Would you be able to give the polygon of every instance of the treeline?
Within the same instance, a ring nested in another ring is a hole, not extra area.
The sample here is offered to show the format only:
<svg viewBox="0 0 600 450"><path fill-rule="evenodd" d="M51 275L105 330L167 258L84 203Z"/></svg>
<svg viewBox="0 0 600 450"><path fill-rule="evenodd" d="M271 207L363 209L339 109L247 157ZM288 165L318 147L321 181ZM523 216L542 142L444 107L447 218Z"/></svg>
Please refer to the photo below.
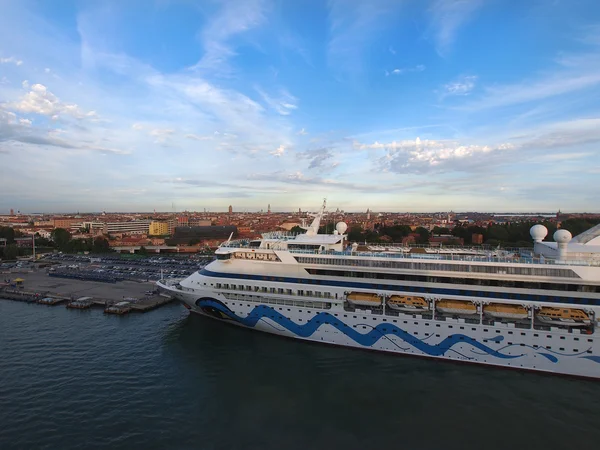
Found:
<svg viewBox="0 0 600 450"><path fill-rule="evenodd" d="M432 236L445 235L451 235L457 239L450 238L447 244L451 245L460 243L459 239L463 239L465 245L471 245L473 234L482 234L484 244L495 246L500 245L507 247L523 247L534 246L530 234L530 228L539 222L531 222L524 222L501 224L492 224L488 226L458 225L451 229L436 227L430 232L422 227L417 227L413 232L410 226L406 225L384 226L376 223L373 230L364 230L359 226L353 226L348 232L348 239L353 242L371 242L375 243L390 242L401 242L403 238L416 233L415 242L421 244L426 244ZM575 236L600 223L600 219L590 219L572 218L561 222L561 228L569 230ZM546 222L541 222L549 230L546 240L553 241L553 235L557 228L556 223Z"/></svg>
<svg viewBox="0 0 600 450"><path fill-rule="evenodd" d="M51 239L44 238L36 234L35 239L36 249L40 252L54 250L58 250L65 253L78 253L82 252L99 253L106 253L111 251L108 241L102 237L82 239L73 239L69 231L61 228L55 228L51 234ZM0 256L6 260L12 260L19 256L26 256L32 254L32 246L19 247L15 243L15 238L22 237L22 233L10 227L0 227L0 238L6 238L6 246L0 249Z"/></svg>

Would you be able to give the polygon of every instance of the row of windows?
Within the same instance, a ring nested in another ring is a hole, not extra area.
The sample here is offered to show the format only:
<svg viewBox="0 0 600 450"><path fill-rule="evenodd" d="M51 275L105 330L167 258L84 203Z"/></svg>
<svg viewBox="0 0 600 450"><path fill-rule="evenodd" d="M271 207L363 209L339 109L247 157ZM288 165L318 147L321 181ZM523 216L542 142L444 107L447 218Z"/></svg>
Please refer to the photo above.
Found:
<svg viewBox="0 0 600 450"><path fill-rule="evenodd" d="M294 300L286 300L278 298L269 298L245 294L239 294L223 293L226 299L264 304L284 305L307 308L322 309L330 309L332 305L328 303Z"/></svg>
<svg viewBox="0 0 600 450"><path fill-rule="evenodd" d="M454 271L461 272L520 275L573 278L580 278L573 270L561 268L539 267L497 266L485 265L456 264L434 263L415 261L405 261L340 258L308 257L304 256L293 256L300 264L311 264L371 267L388 268L429 271Z"/></svg>
<svg viewBox="0 0 600 450"><path fill-rule="evenodd" d="M216 283L215 286L218 289L238 290L265 293L287 295L292 296L296 295L300 296L317 297L326 299L330 299L334 298L331 292L326 292L307 290L296 290L280 288L261 286L238 285L226 283ZM337 300L338 295L336 292L335 297Z"/></svg>
<svg viewBox="0 0 600 450"><path fill-rule="evenodd" d="M305 268L307 272L313 275L345 277L358 278L383 279L432 283L462 284L471 285L486 286L509 287L527 289L552 290L590 292L600 292L600 286L593 286L559 283L550 283L527 281L477 279L469 278L447 277L390 273L380 273L336 270L328 269L317 269Z"/></svg>

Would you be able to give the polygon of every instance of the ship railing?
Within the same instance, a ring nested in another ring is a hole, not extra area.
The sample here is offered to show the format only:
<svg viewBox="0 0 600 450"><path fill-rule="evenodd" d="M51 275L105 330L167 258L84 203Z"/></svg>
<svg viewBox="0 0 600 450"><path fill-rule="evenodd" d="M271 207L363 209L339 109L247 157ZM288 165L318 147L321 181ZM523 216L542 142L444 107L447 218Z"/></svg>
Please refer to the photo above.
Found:
<svg viewBox="0 0 600 450"><path fill-rule="evenodd" d="M600 261L590 260L568 260L562 261L546 258L516 256L516 253L511 256L495 256L492 252L485 255L470 255L430 253L397 253L354 251L349 250L341 252L335 251L304 250L296 249L288 249L289 253L297 254L354 257L381 258L413 260L417 259L422 260L441 260L448 261L481 262L523 264L562 265L591 266L600 266Z"/></svg>
<svg viewBox="0 0 600 450"><path fill-rule="evenodd" d="M261 233L262 239L281 240L288 240L295 239L295 237L304 233L293 232L283 231L275 231L271 232Z"/></svg>

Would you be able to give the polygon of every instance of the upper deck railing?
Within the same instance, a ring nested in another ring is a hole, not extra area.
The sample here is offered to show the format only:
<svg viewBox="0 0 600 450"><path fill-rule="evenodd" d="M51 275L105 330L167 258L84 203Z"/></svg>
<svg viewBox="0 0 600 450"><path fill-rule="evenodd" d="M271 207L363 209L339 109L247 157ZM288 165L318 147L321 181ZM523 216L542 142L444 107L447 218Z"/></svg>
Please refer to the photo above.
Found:
<svg viewBox="0 0 600 450"><path fill-rule="evenodd" d="M284 250L293 254L372 258L383 258L413 260L433 260L498 263L556 265L587 266L600 266L600 259L592 260L570 260L562 261L541 257L535 257L532 248L517 248L495 249L476 247L466 247L462 246L446 247L406 246L399 243L396 251L389 250L392 246L388 244L384 245L373 244L367 246L372 249L384 248L388 251L352 251L349 247L346 251L290 249L280 246L269 250ZM250 239L241 239L222 243L220 247L233 248L249 248ZM425 253L410 253L411 248L425 248Z"/></svg>

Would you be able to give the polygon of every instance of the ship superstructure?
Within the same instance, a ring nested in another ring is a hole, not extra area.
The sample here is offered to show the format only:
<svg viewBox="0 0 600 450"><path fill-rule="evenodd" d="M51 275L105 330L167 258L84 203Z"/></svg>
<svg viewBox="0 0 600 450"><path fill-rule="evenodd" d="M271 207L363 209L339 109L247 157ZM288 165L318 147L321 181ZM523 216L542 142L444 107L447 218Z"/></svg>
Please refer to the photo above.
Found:
<svg viewBox="0 0 600 450"><path fill-rule="evenodd" d="M574 238L576 251L570 252L571 234L563 229L554 234L554 242L543 241L548 231L541 225L532 226L533 249L515 251L460 248L412 248L386 245L360 246L347 240L345 222L338 223L333 234L317 234L325 210L324 205L304 234L266 233L261 239L227 241L218 248L214 262L183 280L160 280L159 286L179 299L191 311L241 326L284 336L331 344L442 359L589 377L600 378L600 250L596 241L600 235L600 226L586 232L583 239Z"/></svg>

